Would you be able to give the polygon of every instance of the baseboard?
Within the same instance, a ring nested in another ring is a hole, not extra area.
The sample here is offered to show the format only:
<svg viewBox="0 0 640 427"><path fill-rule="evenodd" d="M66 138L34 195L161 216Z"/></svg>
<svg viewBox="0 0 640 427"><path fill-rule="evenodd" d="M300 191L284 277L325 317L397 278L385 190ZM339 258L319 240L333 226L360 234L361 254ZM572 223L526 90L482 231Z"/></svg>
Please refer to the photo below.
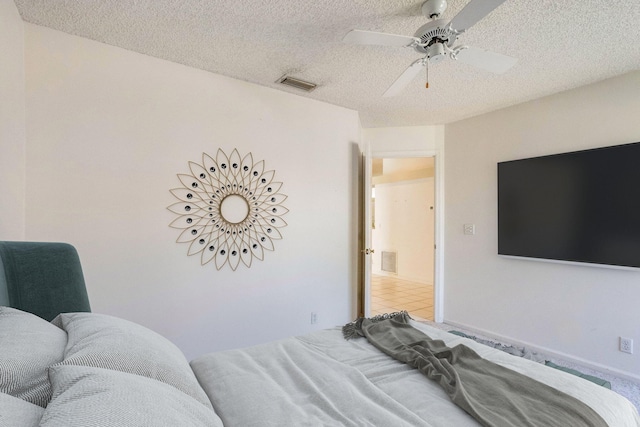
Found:
<svg viewBox="0 0 640 427"><path fill-rule="evenodd" d="M494 340L520 347L525 347L536 352L561 359L568 362L601 372L610 374L620 378L635 382L640 384L640 376L629 372L616 369L611 367L587 360L568 354L537 345L524 341L519 340L490 331L445 319L443 323L455 327L461 328L473 333L481 335Z"/></svg>

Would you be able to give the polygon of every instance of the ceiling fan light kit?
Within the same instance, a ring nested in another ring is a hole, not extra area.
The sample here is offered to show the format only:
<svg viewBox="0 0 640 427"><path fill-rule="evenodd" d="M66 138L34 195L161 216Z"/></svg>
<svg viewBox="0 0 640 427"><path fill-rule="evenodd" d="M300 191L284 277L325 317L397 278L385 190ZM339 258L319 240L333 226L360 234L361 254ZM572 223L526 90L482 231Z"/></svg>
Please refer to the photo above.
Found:
<svg viewBox="0 0 640 427"><path fill-rule="evenodd" d="M447 53L445 50L445 47L443 43L434 43L427 48L427 55L429 62L434 63L438 63L442 61L446 57Z"/></svg>
<svg viewBox="0 0 640 427"><path fill-rule="evenodd" d="M422 6L422 13L428 18L434 20L425 24L418 29L414 36L407 36L367 31L359 30L352 30L343 38L344 42L363 45L379 45L397 47L409 47L426 56L413 62L384 93L384 97L394 96L400 93L417 75L423 67L427 68L429 63L436 64L443 61L447 57L493 73L503 73L515 65L517 59L501 54L463 45L454 46L459 36L507 0L472 0L450 21L438 19L448 6L446 0L427 0ZM428 81L425 86L429 88Z"/></svg>

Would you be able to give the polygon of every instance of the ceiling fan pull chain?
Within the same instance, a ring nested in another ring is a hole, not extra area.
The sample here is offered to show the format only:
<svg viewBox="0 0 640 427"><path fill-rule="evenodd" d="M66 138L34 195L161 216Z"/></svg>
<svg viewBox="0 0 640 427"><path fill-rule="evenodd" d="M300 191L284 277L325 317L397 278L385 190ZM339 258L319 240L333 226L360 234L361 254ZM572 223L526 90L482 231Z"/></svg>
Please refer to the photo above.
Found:
<svg viewBox="0 0 640 427"><path fill-rule="evenodd" d="M428 89L429 87L429 75L428 71L429 67L429 63L428 58L425 64L426 79L425 80L425 89Z"/></svg>

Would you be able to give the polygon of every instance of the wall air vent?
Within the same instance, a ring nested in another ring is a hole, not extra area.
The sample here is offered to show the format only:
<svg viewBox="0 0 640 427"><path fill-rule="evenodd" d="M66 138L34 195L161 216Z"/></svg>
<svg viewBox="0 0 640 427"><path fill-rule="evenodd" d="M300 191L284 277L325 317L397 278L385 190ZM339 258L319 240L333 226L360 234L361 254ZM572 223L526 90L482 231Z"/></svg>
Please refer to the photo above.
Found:
<svg viewBox="0 0 640 427"><path fill-rule="evenodd" d="M393 273L397 273L397 252L382 251L381 256L381 270L387 272Z"/></svg>
<svg viewBox="0 0 640 427"><path fill-rule="evenodd" d="M308 82L285 75L279 79L278 79L277 83L287 85L304 91L309 92L313 91L317 86L316 84Z"/></svg>

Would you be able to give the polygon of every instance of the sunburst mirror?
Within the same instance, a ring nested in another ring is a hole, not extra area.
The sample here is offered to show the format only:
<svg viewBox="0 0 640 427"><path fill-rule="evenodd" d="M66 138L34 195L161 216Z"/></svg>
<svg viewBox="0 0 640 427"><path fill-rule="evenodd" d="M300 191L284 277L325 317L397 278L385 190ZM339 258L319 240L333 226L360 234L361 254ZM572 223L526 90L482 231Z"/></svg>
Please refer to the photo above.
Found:
<svg viewBox="0 0 640 427"><path fill-rule="evenodd" d="M176 242L189 244L187 255L200 257L202 266L212 261L219 271L226 263L235 271L240 264L250 267L253 259L263 260L265 251L274 251L274 240L282 239L281 228L288 224L281 218L289 211L282 204L288 197L280 192L283 183L274 181L275 171L271 170L265 171L264 159L255 163L251 153L242 157L235 148L229 157L220 148L214 158L203 152L201 163L189 162L190 174L177 174L182 187L169 190L179 201L169 206L169 210L179 216L171 222L170 227L181 230Z"/></svg>

